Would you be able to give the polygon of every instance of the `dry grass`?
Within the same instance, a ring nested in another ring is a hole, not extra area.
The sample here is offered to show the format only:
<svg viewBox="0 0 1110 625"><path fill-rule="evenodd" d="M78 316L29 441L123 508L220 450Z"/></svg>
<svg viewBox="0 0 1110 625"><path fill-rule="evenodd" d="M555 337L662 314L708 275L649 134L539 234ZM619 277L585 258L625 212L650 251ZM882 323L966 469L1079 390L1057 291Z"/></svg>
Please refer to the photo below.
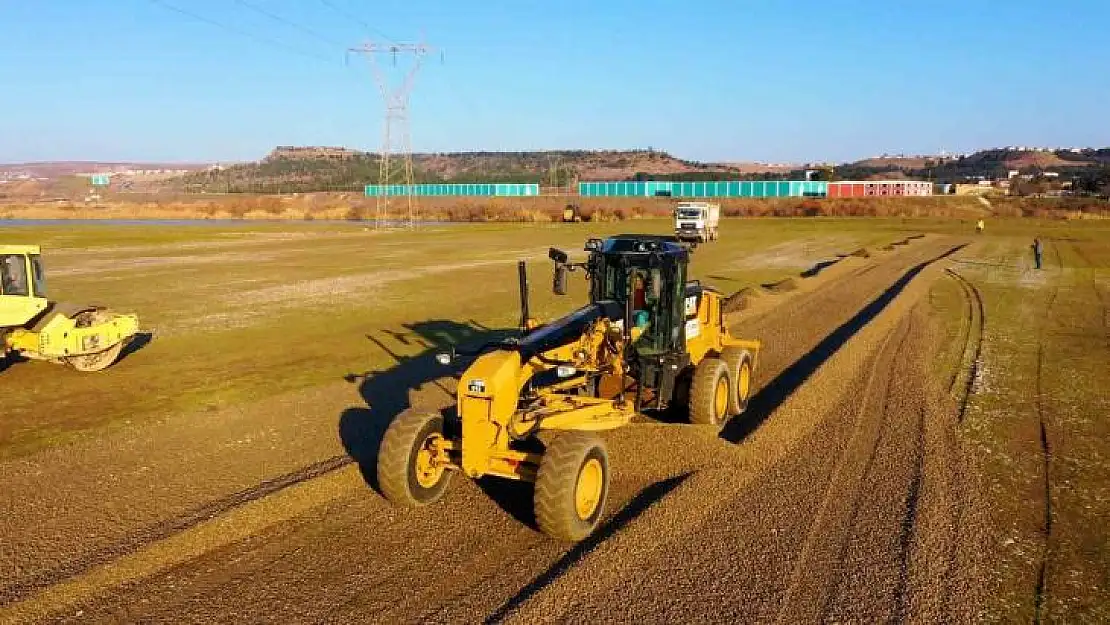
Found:
<svg viewBox="0 0 1110 625"><path fill-rule="evenodd" d="M0 207L0 218L34 219L254 219L313 220L374 219L376 210L374 200L355 193L310 193L286 195L205 195L163 196L120 195L105 199L101 205L81 203L8 204ZM671 215L676 200L669 198L584 198L576 196L542 196L531 198L492 198L464 197L420 198L417 204L418 219L432 221L467 222L558 222L567 203L576 203L586 221L605 222ZM804 198L750 199L718 199L726 217L754 216L801 217L832 216L977 218L986 215L985 208L972 197L890 197L886 198L837 198L820 200ZM399 199L392 210L394 219L408 211Z"/></svg>

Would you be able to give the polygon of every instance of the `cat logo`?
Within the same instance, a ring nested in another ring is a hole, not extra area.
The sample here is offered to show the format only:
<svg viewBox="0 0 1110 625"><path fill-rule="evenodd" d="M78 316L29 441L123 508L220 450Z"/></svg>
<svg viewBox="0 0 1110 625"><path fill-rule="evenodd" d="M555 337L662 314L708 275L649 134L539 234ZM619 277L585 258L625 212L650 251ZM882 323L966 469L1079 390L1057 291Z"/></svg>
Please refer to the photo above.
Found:
<svg viewBox="0 0 1110 625"><path fill-rule="evenodd" d="M696 295L685 297L685 315L688 317L695 315L697 312L698 298Z"/></svg>
<svg viewBox="0 0 1110 625"><path fill-rule="evenodd" d="M480 379L473 379L468 385L468 391L474 393L486 393L486 385L484 380Z"/></svg>

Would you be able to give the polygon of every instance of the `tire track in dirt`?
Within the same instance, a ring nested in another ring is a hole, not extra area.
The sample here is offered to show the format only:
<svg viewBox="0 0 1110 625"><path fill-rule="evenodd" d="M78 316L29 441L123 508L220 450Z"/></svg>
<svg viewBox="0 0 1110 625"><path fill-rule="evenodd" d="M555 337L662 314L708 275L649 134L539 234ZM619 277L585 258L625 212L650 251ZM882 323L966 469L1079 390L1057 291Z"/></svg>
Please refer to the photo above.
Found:
<svg viewBox="0 0 1110 625"><path fill-rule="evenodd" d="M1048 590L1046 586L1047 569L1051 555L1052 525L1052 491L1050 475L1051 469L1051 449L1046 428L1042 381L1043 377L1043 345L1039 345L1037 355L1037 399L1036 404L1039 423L1040 444L1043 460L1043 517L1042 536L1044 544L1040 563L1038 567L1034 601L1035 623L1041 623L1044 618L1044 608L1047 601Z"/></svg>
<svg viewBox="0 0 1110 625"><path fill-rule="evenodd" d="M693 472L688 472L655 483L641 491L617 514L601 526L597 532L573 547L523 587L484 619L485 624L499 623L538 592L549 585L603 542L634 519L651 505L659 501L693 475Z"/></svg>
<svg viewBox="0 0 1110 625"><path fill-rule="evenodd" d="M954 366L949 379L949 391L953 392L963 367L963 363L972 334L974 317L974 306L968 294L966 286L950 267L945 269L946 273L953 279L959 288L965 305L966 312L961 319L959 334L961 346L960 358Z"/></svg>
<svg viewBox="0 0 1110 625"><path fill-rule="evenodd" d="M103 565L123 555L131 553L146 545L185 531L237 508L300 483L321 477L354 462L348 455L340 455L318 462L289 473L269 479L257 485L205 503L175 517L141 529L126 536L113 544L83 555L58 568L48 570L0 588L0 608L26 597L34 592L87 572L95 567Z"/></svg>
<svg viewBox="0 0 1110 625"><path fill-rule="evenodd" d="M948 389L950 394L957 398L959 404L958 419L962 423L981 365L982 346L986 329L986 319L985 308L981 294L974 284L950 268L946 268L946 273L952 277L960 286L968 305L967 328L960 362L953 372ZM965 370L967 376L960 393L956 395L956 387Z"/></svg>
<svg viewBox="0 0 1110 625"><path fill-rule="evenodd" d="M908 601L908 591L911 573L910 553L916 530L924 471L925 437L925 410L917 410L915 422L915 433L912 454L912 470L906 500L905 510L902 518L899 539L897 583L894 594L894 615L897 622L907 621ZM909 320L911 327L906 329L907 334L912 331L912 316ZM900 352L905 341L904 336L898 348Z"/></svg>
<svg viewBox="0 0 1110 625"><path fill-rule="evenodd" d="M740 440L766 418L778 399L788 395L801 386L814 370L902 292L908 283L928 266L959 251L964 245L940 245L915 249L912 254L899 256L863 266L837 281L822 285L809 296L740 324L733 333L739 336L755 337L776 348L762 352L757 377L760 387L752 399L743 419L733 420L725 429L723 436L734 443ZM843 316L844 322L836 325L837 318L828 311L855 310L856 314ZM864 281L859 278L875 269L882 269Z"/></svg>
<svg viewBox="0 0 1110 625"><path fill-rule="evenodd" d="M954 593L962 599L961 610L967 610L967 596L952 577L957 569L957 546L967 539L960 527L964 507L959 451L955 444L955 415L926 397L943 395L943 387L930 388L921 355L928 351L930 340L923 327L925 315L914 308L890 332L871 365L868 384L860 392L851 442L843 448L839 462L854 464L857 470L843 473L839 464L822 500L821 509L806 538L805 550L794 566L792 587L778 610L776 622L913 621L950 622L958 616L950 611L949 596ZM830 503L839 513L821 517Z"/></svg>
<svg viewBox="0 0 1110 625"><path fill-rule="evenodd" d="M869 416L882 424L874 462L859 484L865 496L859 499L857 512L847 523L850 539L828 572L814 571L814 575L837 575L836 591L827 602L819 620L826 622L956 622L969 620L976 604L960 560L969 554L968 545L979 538L962 527L966 486L959 448L952 443L958 423L942 382L929 377L930 350L935 349L938 335L922 305L916 305L902 321L907 337L892 352L891 366L882 369L890 386L879 412Z"/></svg>
<svg viewBox="0 0 1110 625"><path fill-rule="evenodd" d="M975 284L950 267L944 270L959 286L967 304L966 331L960 360L952 374L947 389L948 395L956 401L955 424L941 429L939 450L946 473L952 477L945 485L951 502L955 509L953 515L952 538L944 555L943 579L950 585L958 567L958 539L966 530L968 523L967 515L969 503L965 485L966 468L961 461L961 451L956 426L964 421L982 363L982 351L986 328L986 308L981 293ZM944 591L941 595L940 614L950 613L950 593ZM967 379L960 381L964 374Z"/></svg>
<svg viewBox="0 0 1110 625"><path fill-rule="evenodd" d="M821 621L826 619L830 601L834 591L832 579L813 576L814 572L824 569L829 549L837 551L836 561L842 561L847 547L847 534L858 513L858 505L862 492L862 479L872 468L884 422L867 418L874 413L874 404L885 402L890 389L890 376L881 376L882 371L889 369L894 354L902 348L908 331L904 323L887 334L871 363L861 394L863 398L856 410L852 433L848 444L841 454L830 478L790 576L790 582L775 619L776 624L792 622L801 613L821 613ZM838 510L833 507L849 502L848 506ZM881 382L881 390L876 394L877 380ZM807 602L821 606L804 607ZM896 344L893 350L889 349L893 340ZM803 591L803 585L812 587Z"/></svg>
<svg viewBox="0 0 1110 625"><path fill-rule="evenodd" d="M1044 350L1047 321L1051 316L1058 294L1064 268L1058 242L1054 240L1049 240L1056 260L1057 275L1048 296L1038 333L1038 340L1036 370L1036 406L1043 463L1043 495L1042 552L1037 571L1034 600L1034 622L1039 624L1045 620L1048 595L1047 579L1052 553L1052 519L1053 521L1051 472L1052 458L1052 447L1048 431L1048 422L1050 418L1046 409L1043 367L1044 363Z"/></svg>

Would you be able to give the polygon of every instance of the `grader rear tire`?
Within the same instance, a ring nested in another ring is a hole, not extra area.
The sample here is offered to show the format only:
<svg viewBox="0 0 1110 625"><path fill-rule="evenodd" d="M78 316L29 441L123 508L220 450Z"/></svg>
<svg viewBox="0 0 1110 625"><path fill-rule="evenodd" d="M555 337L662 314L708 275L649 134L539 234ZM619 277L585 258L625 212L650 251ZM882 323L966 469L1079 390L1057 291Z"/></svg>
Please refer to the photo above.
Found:
<svg viewBox="0 0 1110 625"><path fill-rule="evenodd" d="M388 427L383 437L377 461L377 471L378 485L383 495L395 505L412 508L431 504L441 499L449 485L453 472L443 465L432 462L435 455L432 451L438 439L443 439L444 420L441 415L407 411L397 416Z"/></svg>
<svg viewBox="0 0 1110 625"><path fill-rule="evenodd" d="M535 518L541 531L561 541L576 542L588 537L596 528L602 515L609 487L609 466L607 450L601 438L593 434L582 432L568 432L558 436L548 445L542 458L535 483L534 506Z"/></svg>
<svg viewBox="0 0 1110 625"><path fill-rule="evenodd" d="M720 359L725 362L732 377L734 391L730 394L729 411L730 415L738 415L746 409L752 393L753 387L754 358L751 352L743 348L730 347L723 350Z"/></svg>
<svg viewBox="0 0 1110 625"><path fill-rule="evenodd" d="M719 428L723 426L729 415L729 401L735 390L729 366L722 360L706 356L696 367L691 385L689 418L692 423L702 425L711 425Z"/></svg>

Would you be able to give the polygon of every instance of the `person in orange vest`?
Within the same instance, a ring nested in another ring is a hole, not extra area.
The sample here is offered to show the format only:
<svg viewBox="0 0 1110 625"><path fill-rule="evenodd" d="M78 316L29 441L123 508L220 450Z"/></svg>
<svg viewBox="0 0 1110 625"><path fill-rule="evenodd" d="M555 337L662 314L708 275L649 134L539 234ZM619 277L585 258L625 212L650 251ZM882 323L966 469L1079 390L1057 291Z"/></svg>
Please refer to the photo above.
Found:
<svg viewBox="0 0 1110 625"><path fill-rule="evenodd" d="M633 282L633 310L640 310L646 308L646 291L643 277L639 274L636 274Z"/></svg>
<svg viewBox="0 0 1110 625"><path fill-rule="evenodd" d="M651 312L647 304L647 293L645 281L642 275L636 274L633 280L632 299L632 306L634 313L631 322L634 327L646 332L647 328L651 322Z"/></svg>
<svg viewBox="0 0 1110 625"><path fill-rule="evenodd" d="M977 233L980 234L984 231L985 225L984 220L980 219L977 223L976 228Z"/></svg>

